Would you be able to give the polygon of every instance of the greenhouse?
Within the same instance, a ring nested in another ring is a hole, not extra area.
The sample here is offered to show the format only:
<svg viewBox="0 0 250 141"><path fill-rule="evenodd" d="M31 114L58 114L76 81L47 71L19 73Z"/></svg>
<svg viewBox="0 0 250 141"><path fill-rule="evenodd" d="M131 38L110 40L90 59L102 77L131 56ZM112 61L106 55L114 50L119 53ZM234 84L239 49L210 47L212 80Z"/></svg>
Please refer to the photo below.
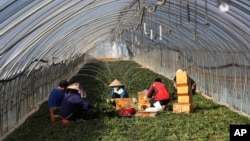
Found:
<svg viewBox="0 0 250 141"><path fill-rule="evenodd" d="M115 140L128 141L135 140L139 141L168 140L229 140L229 125L250 125L250 23L250 0L0 0L0 7L0 100L0 140L69 140L106 140L110 141ZM167 109L155 117L145 118L136 117L128 118L119 117L114 109L106 101L110 92L109 84L115 79L119 79L126 87L131 97L137 97L137 92L147 89L156 77L160 77L167 86L173 98ZM89 114L98 115L97 119L90 120L80 124L64 125L59 122L51 124L47 103L48 97L52 89L56 87L61 80L69 80L69 82L80 82L86 90L88 97L96 109ZM177 99L177 93L173 86L173 80L178 69L185 71L196 83L196 93L193 97L193 113L173 113L173 106ZM172 121L165 124L160 123L163 121Z"/></svg>

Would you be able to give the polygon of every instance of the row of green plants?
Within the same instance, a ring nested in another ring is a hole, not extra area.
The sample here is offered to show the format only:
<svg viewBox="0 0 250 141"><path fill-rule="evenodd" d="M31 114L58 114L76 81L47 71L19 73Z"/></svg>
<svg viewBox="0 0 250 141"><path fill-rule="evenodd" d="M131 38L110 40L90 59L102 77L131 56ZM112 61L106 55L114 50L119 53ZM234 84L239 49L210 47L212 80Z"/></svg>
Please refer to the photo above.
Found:
<svg viewBox="0 0 250 141"><path fill-rule="evenodd" d="M217 104L199 94L195 94L193 97L194 113L172 113L172 104L176 102L177 98L176 92L173 86L172 81L159 74L153 72L148 69L143 68L135 62L131 61L124 61L106 62L94 60L82 67L78 74L73 77L69 82L73 82L77 81L83 84L83 85L86 90L88 98L95 108L86 113L87 122L78 123L74 123L67 125L62 124L61 122L50 123L47 102L43 103L38 111L27 119L25 123L8 136L4 141L25 141L96 141L185 141L189 140L202 141L229 141L229 128L230 124L250 124L250 119L233 112L226 107ZM115 78L119 80L125 85L130 97L137 97L137 92L148 88L156 77L160 77L167 86L172 96L171 102L168 106L167 110L161 112L155 117L120 117L111 105L105 102L109 97L111 89L108 86Z"/></svg>

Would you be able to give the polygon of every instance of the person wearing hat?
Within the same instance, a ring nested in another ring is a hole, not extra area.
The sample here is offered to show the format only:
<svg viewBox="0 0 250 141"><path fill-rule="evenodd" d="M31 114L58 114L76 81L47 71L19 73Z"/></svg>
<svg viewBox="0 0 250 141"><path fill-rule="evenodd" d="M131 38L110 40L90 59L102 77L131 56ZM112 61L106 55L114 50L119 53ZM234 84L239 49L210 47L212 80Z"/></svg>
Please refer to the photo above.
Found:
<svg viewBox="0 0 250 141"><path fill-rule="evenodd" d="M188 76L192 91L191 90L191 94L193 94L194 95L196 91L196 83L192 78ZM177 90L176 81L176 75L173 80L173 84L176 91ZM176 72L176 73L180 72L184 72L183 71L182 69L178 69Z"/></svg>
<svg viewBox="0 0 250 141"><path fill-rule="evenodd" d="M55 88L51 91L49 96L48 99L48 107L54 109L52 110L56 110L60 109L61 105L61 103L65 95L65 92L66 88L68 85L69 84L67 80L61 80L56 88Z"/></svg>
<svg viewBox="0 0 250 141"><path fill-rule="evenodd" d="M83 118L84 110L88 110L92 107L89 101L81 95L82 91L84 90L80 83L76 82L68 86L67 89L68 93L65 96L63 100L61 105L60 116L63 122L68 123L71 121L84 121Z"/></svg>
<svg viewBox="0 0 250 141"><path fill-rule="evenodd" d="M117 98L127 98L129 97L127 92L124 86L119 80L115 79L114 81L110 83L109 87L113 88L112 89L110 96L112 102L112 99Z"/></svg>

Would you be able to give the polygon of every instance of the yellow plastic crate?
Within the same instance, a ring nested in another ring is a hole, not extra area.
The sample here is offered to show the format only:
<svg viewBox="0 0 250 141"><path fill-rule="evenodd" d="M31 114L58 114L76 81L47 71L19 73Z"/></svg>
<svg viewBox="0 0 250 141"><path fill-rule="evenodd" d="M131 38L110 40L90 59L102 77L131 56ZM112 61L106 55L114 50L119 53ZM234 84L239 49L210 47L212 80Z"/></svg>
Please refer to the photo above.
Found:
<svg viewBox="0 0 250 141"><path fill-rule="evenodd" d="M133 98L116 98L114 99L115 103L115 106L116 110L120 110L125 108L129 108L133 107Z"/></svg>
<svg viewBox="0 0 250 141"><path fill-rule="evenodd" d="M192 103L192 95L178 95L178 103Z"/></svg>
<svg viewBox="0 0 250 141"><path fill-rule="evenodd" d="M146 95L146 93L144 92L138 92L138 109L140 110L144 109L148 107L150 107L150 101L149 103L150 99L150 98L145 97Z"/></svg>
<svg viewBox="0 0 250 141"><path fill-rule="evenodd" d="M188 76L186 71L182 71L184 72L177 72L176 75L176 84L177 88L179 86L188 86L189 82L188 83L189 79L188 81Z"/></svg>
<svg viewBox="0 0 250 141"><path fill-rule="evenodd" d="M180 95L187 95L191 94L190 87L188 86L177 86L177 94Z"/></svg>
<svg viewBox="0 0 250 141"><path fill-rule="evenodd" d="M174 104L173 105L173 113L183 113L181 112L189 113L193 112L193 105L189 103L190 104L186 104L176 103Z"/></svg>

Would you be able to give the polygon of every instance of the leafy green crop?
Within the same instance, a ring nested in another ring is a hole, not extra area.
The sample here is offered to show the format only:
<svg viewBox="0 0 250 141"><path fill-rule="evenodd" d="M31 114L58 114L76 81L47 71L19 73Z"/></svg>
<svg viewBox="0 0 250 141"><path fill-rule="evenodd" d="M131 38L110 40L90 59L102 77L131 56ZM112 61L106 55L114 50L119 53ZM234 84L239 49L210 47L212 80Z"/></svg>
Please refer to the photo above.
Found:
<svg viewBox="0 0 250 141"><path fill-rule="evenodd" d="M159 74L153 72L147 69L143 68L138 64L132 61L103 62L93 61L83 66L77 75L72 78L70 82L78 81L82 83L87 92L87 97L96 108L86 113L86 119L90 119L88 121L81 123L73 123L69 125L64 125L60 122L55 123L51 123L49 119L49 115L47 103L42 104L38 112L29 117L26 122L6 138L5 141L62 141L185 141L189 140L202 141L229 141L229 124L250 124L250 119L233 112L224 106L219 105L214 103L210 100L205 98L199 94L195 94L193 98L193 104L195 108L194 112L189 114L185 113L172 113L172 104L176 102L177 99L176 92L173 87L172 81ZM172 100L167 110L160 113L155 117L144 118L140 117L119 117L117 113L112 106L105 101L109 96L111 89L107 86L116 78L122 82L126 87L131 97L137 97L137 92L146 89L153 82L156 77L161 77L163 81L167 86L172 96Z"/></svg>

